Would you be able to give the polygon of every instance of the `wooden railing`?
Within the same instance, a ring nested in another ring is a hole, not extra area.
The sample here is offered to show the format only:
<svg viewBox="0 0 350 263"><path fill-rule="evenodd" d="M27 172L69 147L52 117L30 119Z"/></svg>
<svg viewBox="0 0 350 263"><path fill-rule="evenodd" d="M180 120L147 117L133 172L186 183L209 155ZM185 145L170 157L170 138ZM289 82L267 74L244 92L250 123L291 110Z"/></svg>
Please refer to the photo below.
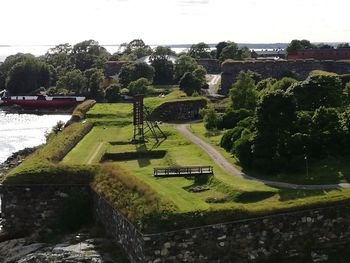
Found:
<svg viewBox="0 0 350 263"><path fill-rule="evenodd" d="M209 175L213 175L213 167L211 166L189 166L187 167L172 167L158 168L154 168L153 176L158 177L168 177L187 176L192 176Z"/></svg>

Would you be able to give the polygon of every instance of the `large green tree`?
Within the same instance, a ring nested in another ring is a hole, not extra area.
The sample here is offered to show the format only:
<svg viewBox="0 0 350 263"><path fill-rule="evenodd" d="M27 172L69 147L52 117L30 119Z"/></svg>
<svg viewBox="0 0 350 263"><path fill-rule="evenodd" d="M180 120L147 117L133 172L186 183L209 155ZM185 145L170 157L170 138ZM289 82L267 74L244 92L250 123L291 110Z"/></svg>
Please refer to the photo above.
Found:
<svg viewBox="0 0 350 263"><path fill-rule="evenodd" d="M146 63L141 62L132 62L130 63L124 64L121 69L119 76L119 80L120 84L124 87L128 86L130 82L137 80L140 78L145 78L152 83L153 81L154 76L155 72L154 68Z"/></svg>
<svg viewBox="0 0 350 263"><path fill-rule="evenodd" d="M317 47L308 40L299 40L295 39L294 41L293 39L287 47L286 50L288 53L293 52L297 50L308 49L312 49Z"/></svg>
<svg viewBox="0 0 350 263"><path fill-rule="evenodd" d="M81 70L79 71L84 71L90 68L96 67L97 68L103 69L106 61L110 55L104 47L100 46L98 42L94 40L87 40L82 42L81 42L74 45L71 54L72 60L75 68Z"/></svg>
<svg viewBox="0 0 350 263"><path fill-rule="evenodd" d="M104 74L103 74L102 70L96 68L92 68L87 70L83 73L86 79L86 87L90 98L92 98L96 100L97 101L102 101L104 97L104 92L102 86L104 78Z"/></svg>
<svg viewBox="0 0 350 263"><path fill-rule="evenodd" d="M63 44L61 44L54 47L55 48L50 48L44 56L44 59L46 62L54 67L57 73L58 78L62 76L67 72L72 70L74 68L74 64L73 64L71 55L72 47L67 43Z"/></svg>
<svg viewBox="0 0 350 263"><path fill-rule="evenodd" d="M198 65L195 59L187 55L181 55L181 56L177 58L175 62L174 75L176 81L178 81L183 77L186 72L193 72L198 66Z"/></svg>
<svg viewBox="0 0 350 263"><path fill-rule="evenodd" d="M133 40L127 44L125 44L125 49L123 52L123 54L128 56L130 57L134 56L137 60L138 59L142 57L147 56L152 54L152 50L150 46L145 44L143 40L141 39L135 39Z"/></svg>
<svg viewBox="0 0 350 263"><path fill-rule="evenodd" d="M77 95L83 94L86 93L87 81L86 77L84 75L79 69L75 69L66 73L66 74L58 79L56 86L59 89L66 89Z"/></svg>
<svg viewBox="0 0 350 263"><path fill-rule="evenodd" d="M155 84L172 84L173 82L174 68L173 62L169 59L171 59L171 56L175 56L176 54L170 48L166 47L158 46L154 51L150 57L150 61L152 66L155 70L154 81Z"/></svg>
<svg viewBox="0 0 350 263"><path fill-rule="evenodd" d="M10 93L16 95L28 94L42 87L47 88L50 86L50 70L49 65L43 62L38 59L32 57L28 57L21 61L14 64L9 71L7 77L6 82L6 86Z"/></svg>
<svg viewBox="0 0 350 263"><path fill-rule="evenodd" d="M200 79L196 78L193 73L189 72L186 72L180 80L179 87L180 85L180 89L181 89L189 96L193 95L194 91L195 92L199 93L202 87L202 84Z"/></svg>
<svg viewBox="0 0 350 263"><path fill-rule="evenodd" d="M210 53L210 48L206 43L202 42L201 42L197 44L193 44L190 48L188 52L188 55L196 59L207 58L211 58Z"/></svg>
<svg viewBox="0 0 350 263"><path fill-rule="evenodd" d="M342 105L344 99L343 90L343 86L341 80L338 76L322 75L316 75L308 77L305 81L298 82L293 84L287 91L291 93L296 97L297 105L299 110L315 110L321 106L330 107L337 107Z"/></svg>
<svg viewBox="0 0 350 263"><path fill-rule="evenodd" d="M236 81L232 86L230 90L230 95L233 109L242 109L242 108L250 110L254 110L256 106L258 97L258 92L257 92L254 80L251 77L249 73L245 72L242 71L238 76Z"/></svg>

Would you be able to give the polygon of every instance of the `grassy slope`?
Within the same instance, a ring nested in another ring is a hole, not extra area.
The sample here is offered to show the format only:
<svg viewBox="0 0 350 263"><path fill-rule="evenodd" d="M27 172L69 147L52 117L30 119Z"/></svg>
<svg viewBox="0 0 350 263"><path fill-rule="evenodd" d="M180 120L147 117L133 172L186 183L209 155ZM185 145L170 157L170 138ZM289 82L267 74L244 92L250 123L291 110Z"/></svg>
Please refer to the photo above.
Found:
<svg viewBox="0 0 350 263"><path fill-rule="evenodd" d="M308 176L306 173L306 167L304 166L300 168L300 172L292 173L280 173L272 175L259 173L255 171L247 171L248 174L254 177L260 178L268 180L299 184L323 184L346 183L350 182L350 156L341 156L337 157L332 157L322 160L309 160L308 165ZM219 146L223 131L212 132L208 132L201 122L196 124L192 124L188 127L193 133L215 146L218 151L232 163L236 165L238 169L241 169L238 164L238 160L228 152Z"/></svg>
<svg viewBox="0 0 350 263"><path fill-rule="evenodd" d="M85 152L89 149L96 149L101 140L106 147L102 151L113 152L142 151L146 149L161 150L166 150L168 154L162 159L143 159L111 162L130 172L131 175L143 181L166 201L176 204L178 213L198 211L206 211L211 213L215 211L240 211L239 213L254 215L279 210L291 209L301 206L306 206L333 201L344 200L350 196L350 190L310 191L280 190L269 187L259 183L254 183L236 178L227 174L214 164L204 152L197 146L191 143L180 134L176 130L172 125L163 125L162 128L169 137L156 148L152 139L142 147L126 143L132 138L132 125L121 127L95 127L91 136L86 136L76 148L64 159L64 163L84 163L86 159L79 157L81 151ZM172 166L175 165L213 165L216 177L203 182L197 182L193 179L179 178L153 178L152 173L154 167ZM215 146L225 157L234 162L232 156L219 147L220 133L213 136L205 136L205 130L202 124L191 124L190 130ZM186 192L186 188L199 184L209 185L210 190L199 193ZM227 198L227 202L214 204L205 202L206 198ZM98 161L98 154L94 161Z"/></svg>

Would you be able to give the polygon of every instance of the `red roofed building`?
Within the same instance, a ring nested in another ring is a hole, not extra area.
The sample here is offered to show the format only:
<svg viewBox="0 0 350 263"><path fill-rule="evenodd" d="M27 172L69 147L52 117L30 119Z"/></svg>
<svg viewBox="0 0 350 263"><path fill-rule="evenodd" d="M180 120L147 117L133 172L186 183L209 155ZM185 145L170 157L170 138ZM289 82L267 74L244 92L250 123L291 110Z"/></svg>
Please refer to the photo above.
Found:
<svg viewBox="0 0 350 263"><path fill-rule="evenodd" d="M305 59L326 60L350 60L350 48L340 48L336 49L312 49L298 50L288 53L288 59L292 60Z"/></svg>

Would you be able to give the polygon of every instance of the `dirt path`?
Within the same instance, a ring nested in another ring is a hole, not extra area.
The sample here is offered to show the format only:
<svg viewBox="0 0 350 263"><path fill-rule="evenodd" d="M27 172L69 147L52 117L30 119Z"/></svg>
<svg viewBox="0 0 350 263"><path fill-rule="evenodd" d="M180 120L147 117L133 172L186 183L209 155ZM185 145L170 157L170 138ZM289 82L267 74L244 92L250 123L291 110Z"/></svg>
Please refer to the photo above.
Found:
<svg viewBox="0 0 350 263"><path fill-rule="evenodd" d="M350 184L348 183L333 184L319 185L302 185L280 182L264 180L252 177L245 174L240 171L236 168L221 155L219 151L216 150L213 146L199 138L188 130L187 127L190 124L180 124L175 126L179 132L180 132L190 140L196 144L204 150L214 162L218 165L229 174L242 179L254 181L263 183L269 186L280 188L294 189L307 190L333 189L346 188L350 188Z"/></svg>
<svg viewBox="0 0 350 263"><path fill-rule="evenodd" d="M104 143L102 142L99 143L99 144L92 155L90 157L87 162L87 164L91 164L92 162L100 151Z"/></svg>

